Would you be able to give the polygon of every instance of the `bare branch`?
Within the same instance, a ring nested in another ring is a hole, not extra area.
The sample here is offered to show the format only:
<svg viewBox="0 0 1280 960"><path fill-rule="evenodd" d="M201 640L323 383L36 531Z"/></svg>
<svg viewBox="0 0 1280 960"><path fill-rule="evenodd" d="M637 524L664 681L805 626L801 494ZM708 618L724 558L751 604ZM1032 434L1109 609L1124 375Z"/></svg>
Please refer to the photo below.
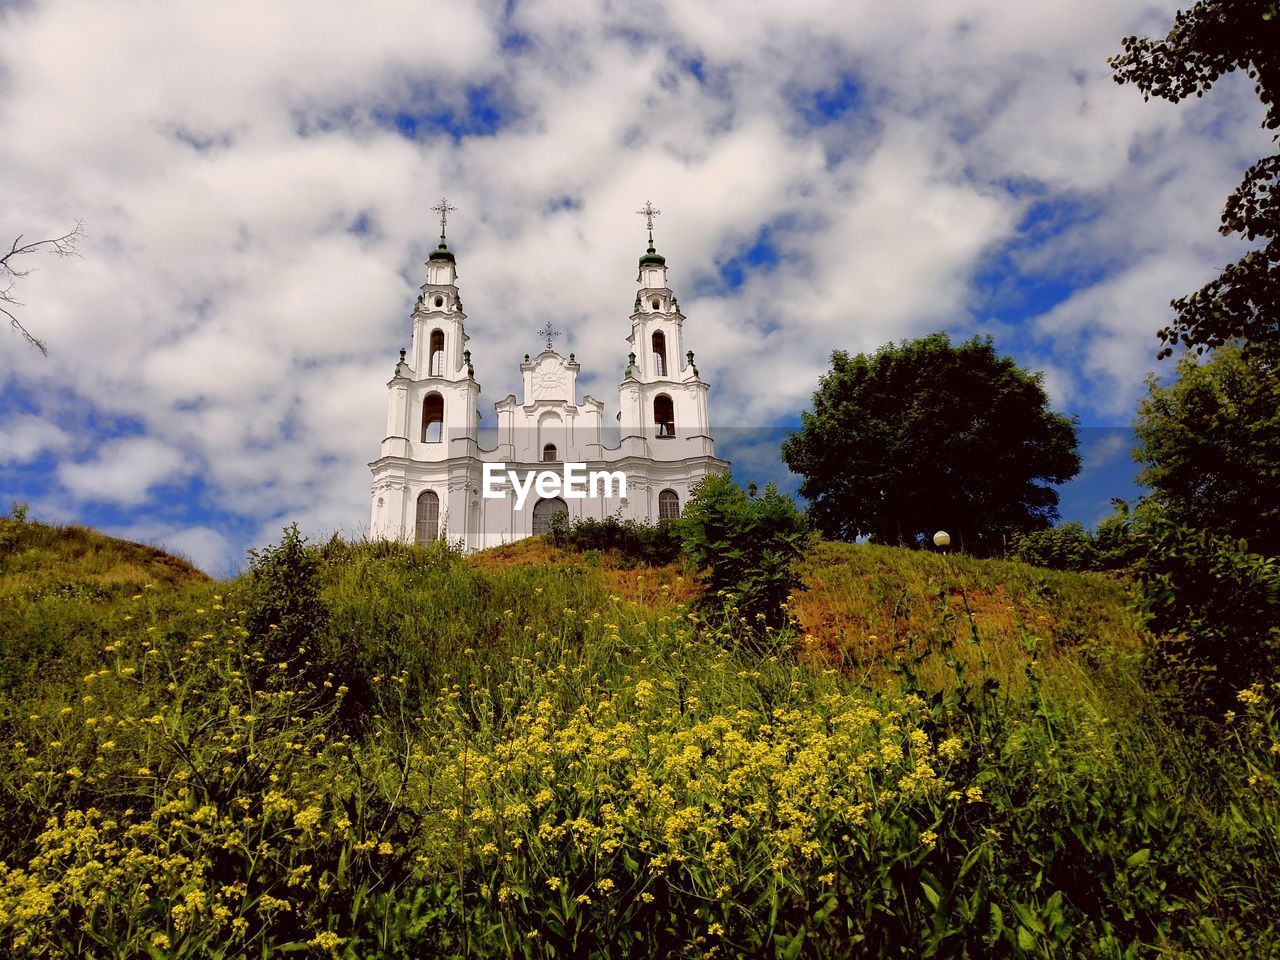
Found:
<svg viewBox="0 0 1280 960"><path fill-rule="evenodd" d="M48 352L47 346L40 340L30 333L27 329L11 311L0 305L0 313L4 314L9 320L11 329L18 333L33 347L39 351L42 355L47 356Z"/></svg>
<svg viewBox="0 0 1280 960"><path fill-rule="evenodd" d="M7 252L0 256L0 311L9 321L11 329L19 334L33 347L47 357L48 351L46 345L29 331L13 312L13 308L23 306L13 294L17 281L26 278L31 268L19 269L14 262L21 256L39 252L50 253L58 257L79 257L78 246L85 235L84 220L77 220L72 230L62 236L24 243L22 233L14 239Z"/></svg>

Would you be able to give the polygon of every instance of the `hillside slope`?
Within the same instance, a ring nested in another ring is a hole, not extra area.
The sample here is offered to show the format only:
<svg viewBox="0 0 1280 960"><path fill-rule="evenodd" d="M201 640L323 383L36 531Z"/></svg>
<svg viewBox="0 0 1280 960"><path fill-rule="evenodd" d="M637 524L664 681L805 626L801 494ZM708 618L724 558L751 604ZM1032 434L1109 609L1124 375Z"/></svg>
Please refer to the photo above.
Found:
<svg viewBox="0 0 1280 960"><path fill-rule="evenodd" d="M65 662L82 663L84 648L95 639L108 642L108 624L129 598L144 590L171 598L182 598L190 588L211 585L209 577L187 562L157 548L114 538L82 526L52 526L0 518L0 638L0 694L53 667L55 671Z"/></svg>
<svg viewBox="0 0 1280 960"><path fill-rule="evenodd" d="M138 566L141 582L102 570L106 546L68 536L56 573L33 589L31 556L62 535L30 526L0 531L17 571L0 601L0 955L200 957L536 957L1265 956L1276 934L1276 794L1251 786L1275 766L1263 692L1244 704L1258 724L1239 751L1205 752L1159 719L1137 679L1142 639L1118 582L997 563L856 546L822 544L804 562L808 589L793 600L802 629L768 657L753 654L690 610L697 580L678 568L628 569L615 556L566 554L535 540L464 559L445 548L331 542L312 550L267 591L249 580L213 583L160 559ZM287 615L315 590L310 621ZM284 614L254 634L265 608Z"/></svg>
<svg viewBox="0 0 1280 960"><path fill-rule="evenodd" d="M953 672L942 661L944 652L980 672L1016 685L1023 683L1028 665L1043 660L1049 666L1043 673L1051 683L1081 685L1104 660L1114 670L1130 670L1147 640L1130 605L1130 587L1118 576L1049 570L1018 562L922 552L903 548L823 542L811 548L800 567L805 589L797 593L790 606L800 631L795 646L799 660L817 668L836 668L868 680L887 681L884 664L918 657L921 677L938 688L954 683ZM609 595L648 609L669 612L695 598L700 588L697 577L677 564L659 568L631 567L616 555L584 556L535 538L475 554L469 563L488 574L534 567L573 568ZM1124 680L1096 674L1095 681Z"/></svg>

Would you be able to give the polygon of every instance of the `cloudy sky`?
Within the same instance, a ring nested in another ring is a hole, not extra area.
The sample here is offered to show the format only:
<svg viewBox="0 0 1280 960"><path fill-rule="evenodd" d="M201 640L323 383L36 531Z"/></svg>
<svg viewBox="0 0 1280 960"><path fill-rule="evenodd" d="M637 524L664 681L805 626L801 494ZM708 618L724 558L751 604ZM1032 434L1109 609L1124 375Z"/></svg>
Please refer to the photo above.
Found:
<svg viewBox="0 0 1280 960"><path fill-rule="evenodd" d="M389 377L438 227L429 207L443 193L459 208L450 223L484 409L518 387L518 361L550 318L583 364L582 387L615 408L644 224L633 212L647 199L664 211L655 229L703 376L711 382L713 422L727 428L792 424L835 348L859 351L942 328L961 338L980 332L1045 377L1056 407L1079 416L1087 444L1085 477L1064 494L1063 514L1092 524L1132 475L1124 433L1153 360L1169 299L1197 287L1240 251L1216 233L1219 210L1245 167L1269 148L1251 90L1231 81L1191 104L1150 103L1110 79L1106 61L1127 34L1164 32L1174 6L1103 0L731 3L441 2L0 2L0 239L57 235L82 218L88 231L79 260L40 259L19 290L22 320L50 346L47 360L5 330L0 338L0 497L28 501L37 519L91 523L117 534L168 545L221 573L292 520L314 535L363 532ZM742 447L740 471L768 475L774 451Z"/></svg>

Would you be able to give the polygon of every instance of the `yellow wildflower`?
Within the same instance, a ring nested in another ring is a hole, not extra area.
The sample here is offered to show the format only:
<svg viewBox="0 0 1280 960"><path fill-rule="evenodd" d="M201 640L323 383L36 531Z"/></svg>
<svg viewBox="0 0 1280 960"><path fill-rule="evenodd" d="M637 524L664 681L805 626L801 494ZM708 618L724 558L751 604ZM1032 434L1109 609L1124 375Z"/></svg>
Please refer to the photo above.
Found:
<svg viewBox="0 0 1280 960"><path fill-rule="evenodd" d="M342 939L331 931L325 931L315 936L311 941L309 945L324 950L334 950L342 943Z"/></svg>
<svg viewBox="0 0 1280 960"><path fill-rule="evenodd" d="M301 810L294 815L294 825L301 830L310 830L318 824L321 818L322 812L319 806L312 805Z"/></svg>

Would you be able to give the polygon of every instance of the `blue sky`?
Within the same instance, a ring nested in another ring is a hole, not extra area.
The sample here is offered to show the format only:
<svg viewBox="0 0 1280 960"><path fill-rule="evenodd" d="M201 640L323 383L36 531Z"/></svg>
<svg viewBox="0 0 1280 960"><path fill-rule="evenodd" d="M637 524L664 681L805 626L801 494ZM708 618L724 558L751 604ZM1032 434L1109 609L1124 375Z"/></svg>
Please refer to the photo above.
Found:
<svg viewBox="0 0 1280 960"><path fill-rule="evenodd" d="M309 4L305 17L287 3L69 3L0 5L0 224L13 235L53 236L83 217L88 231L80 260L40 260L18 291L24 321L51 347L47 360L10 335L0 342L0 498L30 502L38 519L83 523L178 550L223 573L294 519L313 536L363 533L389 375L438 226L428 208L443 193L459 208L450 225L484 409L518 387L518 361L550 318L584 366L580 386L614 410L644 229L634 211L647 199L663 210L655 231L687 319L685 335L711 388L712 419L732 437L794 425L833 349L859 351L941 329L960 339L980 333L1044 377L1056 408L1079 417L1085 470L1063 490L1062 515L1091 525L1134 490L1128 426L1150 370L1170 299L1196 288L1240 252L1215 232L1222 200L1266 143L1259 106L1244 83L1223 82L1206 99L1172 107L1113 84L1104 62L1128 33L1163 31L1173 7L1125 2L1011 2L717 4L653 2L634 9L584 2ZM769 444L728 443L741 476L788 483Z"/></svg>

